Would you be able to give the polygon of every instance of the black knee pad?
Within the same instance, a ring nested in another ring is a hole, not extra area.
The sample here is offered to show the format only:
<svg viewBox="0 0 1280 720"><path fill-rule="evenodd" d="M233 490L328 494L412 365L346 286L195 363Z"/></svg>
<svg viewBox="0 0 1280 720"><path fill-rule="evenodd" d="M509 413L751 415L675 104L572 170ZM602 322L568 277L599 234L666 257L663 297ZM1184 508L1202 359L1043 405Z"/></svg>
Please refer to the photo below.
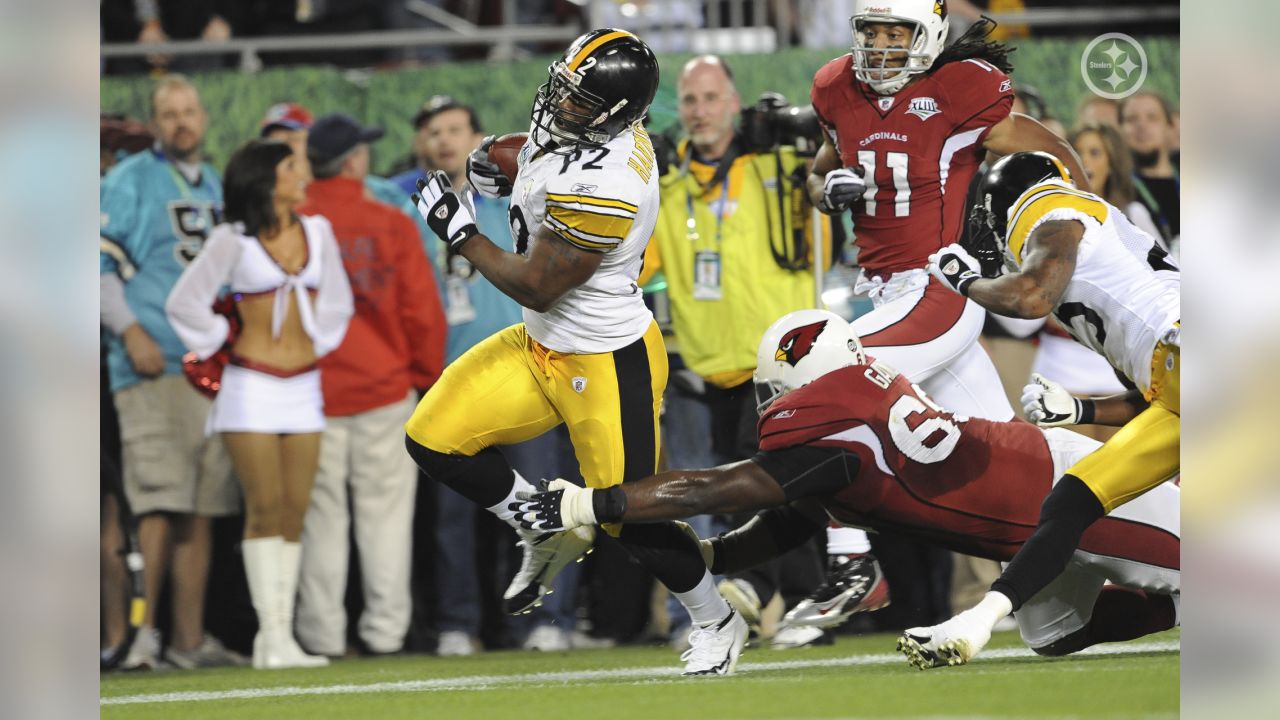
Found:
<svg viewBox="0 0 1280 720"><path fill-rule="evenodd" d="M674 592L685 592L694 588L707 571L699 549L690 537L671 522L629 524L623 527L618 539L632 556L670 590Z"/></svg>
<svg viewBox="0 0 1280 720"><path fill-rule="evenodd" d="M510 492L513 481L513 473L505 458L497 448L489 447L473 456L441 453L425 447L406 434L406 450L427 478L445 485L483 507L490 507L503 501Z"/></svg>

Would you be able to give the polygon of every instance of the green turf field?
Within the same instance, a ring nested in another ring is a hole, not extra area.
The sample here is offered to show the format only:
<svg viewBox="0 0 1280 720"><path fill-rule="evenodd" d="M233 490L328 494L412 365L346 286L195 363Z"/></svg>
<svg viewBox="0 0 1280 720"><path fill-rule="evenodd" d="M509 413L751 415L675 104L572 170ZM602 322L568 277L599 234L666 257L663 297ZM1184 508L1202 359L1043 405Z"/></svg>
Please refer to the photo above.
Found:
<svg viewBox="0 0 1280 720"><path fill-rule="evenodd" d="M332 718L375 719L409 718L552 719L652 720L742 718L867 718L890 717L967 718L1177 718L1179 706L1179 633L1174 631L1068 658L1048 659L1030 655L1013 632L997 635L982 656L968 666L917 672L893 648L895 636L883 635L841 639L835 646L791 651L748 649L731 678L680 679L676 654L663 647L635 647L565 653L497 652L452 659L418 656L344 661L323 669L264 671L241 669L106 675L101 682L102 718L221 718L282 720Z"/></svg>

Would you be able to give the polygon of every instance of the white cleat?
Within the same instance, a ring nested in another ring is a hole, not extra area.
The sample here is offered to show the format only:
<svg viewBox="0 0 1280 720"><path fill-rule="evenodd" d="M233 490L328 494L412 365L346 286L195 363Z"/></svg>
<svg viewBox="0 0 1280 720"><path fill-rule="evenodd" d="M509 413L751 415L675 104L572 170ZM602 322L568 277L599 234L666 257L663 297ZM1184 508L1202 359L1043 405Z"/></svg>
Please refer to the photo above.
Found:
<svg viewBox="0 0 1280 720"><path fill-rule="evenodd" d="M939 625L928 627L909 628L897 641L897 649L906 655L909 663L921 670L939 667L963 665L979 654L991 638L991 625L971 611L966 611Z"/></svg>
<svg viewBox="0 0 1280 720"><path fill-rule="evenodd" d="M579 561L591 551L595 536L595 527L588 526L555 533L534 533L520 530L523 559L520 569L504 593L504 611L511 615L526 614L542 604L542 598L553 591L552 582L562 569L572 562Z"/></svg>
<svg viewBox="0 0 1280 720"><path fill-rule="evenodd" d="M721 620L706 627L694 627L689 636L690 647L680 657L686 663L683 676L729 675L733 672L746 640L749 632L748 626L739 613L731 608L729 614Z"/></svg>

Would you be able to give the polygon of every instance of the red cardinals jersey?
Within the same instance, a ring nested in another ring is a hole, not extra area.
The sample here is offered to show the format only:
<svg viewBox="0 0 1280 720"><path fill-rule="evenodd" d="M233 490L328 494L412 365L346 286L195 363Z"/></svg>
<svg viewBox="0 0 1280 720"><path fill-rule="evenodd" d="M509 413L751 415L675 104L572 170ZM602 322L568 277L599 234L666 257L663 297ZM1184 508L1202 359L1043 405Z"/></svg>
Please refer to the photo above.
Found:
<svg viewBox="0 0 1280 720"><path fill-rule="evenodd" d="M854 225L861 266L870 274L888 277L892 272L927 266L927 256L941 246L960 240L967 189L983 157L983 143L988 130L1008 116L1014 98L1010 78L989 63L974 59L952 62L911 82L894 95L880 95L854 77L850 54L831 61L816 73L810 96L828 138L837 150L843 166L861 166L868 187L862 202L853 205Z"/></svg>
<svg viewBox="0 0 1280 720"><path fill-rule="evenodd" d="M964 553L1004 561L1009 560L1035 529L1042 503L1055 480L1053 462L1044 432L1025 421L998 422L954 415L940 408L895 370L871 360L869 365L855 365L832 372L774 402L758 423L762 456L800 446L839 449L859 457L857 476L834 495L818 498L833 519L846 524L902 534ZM1147 525L1106 517L1088 529L1080 549L1104 555L1132 558L1160 566L1177 567L1178 537Z"/></svg>

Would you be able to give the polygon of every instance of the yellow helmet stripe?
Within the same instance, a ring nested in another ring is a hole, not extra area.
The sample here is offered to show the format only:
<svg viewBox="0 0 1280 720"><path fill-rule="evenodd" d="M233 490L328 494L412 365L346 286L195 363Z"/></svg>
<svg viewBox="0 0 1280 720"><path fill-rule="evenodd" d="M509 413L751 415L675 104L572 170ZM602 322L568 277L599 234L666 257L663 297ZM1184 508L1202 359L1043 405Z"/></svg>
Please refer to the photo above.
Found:
<svg viewBox="0 0 1280 720"><path fill-rule="evenodd" d="M1055 155L1050 155L1053 162L1062 177L1068 181L1072 181L1070 173L1062 162Z"/></svg>
<svg viewBox="0 0 1280 720"><path fill-rule="evenodd" d="M586 58L600 46L615 39L626 37L634 37L633 33L617 30L605 34L588 43L571 58L567 65L568 71L575 71Z"/></svg>

